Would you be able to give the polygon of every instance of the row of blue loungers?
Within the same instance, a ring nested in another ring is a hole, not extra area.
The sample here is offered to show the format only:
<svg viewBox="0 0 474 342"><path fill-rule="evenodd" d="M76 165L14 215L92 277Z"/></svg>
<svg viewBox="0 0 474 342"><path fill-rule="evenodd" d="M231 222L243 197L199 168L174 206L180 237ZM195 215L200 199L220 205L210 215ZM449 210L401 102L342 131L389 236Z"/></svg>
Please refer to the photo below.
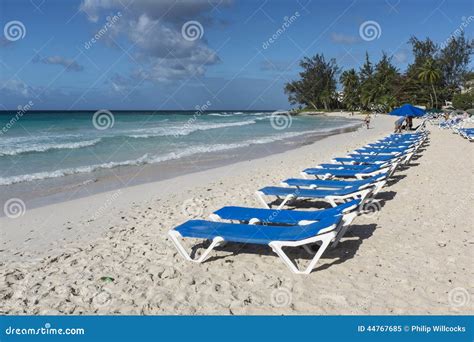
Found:
<svg viewBox="0 0 474 342"><path fill-rule="evenodd" d="M355 217L363 212L364 204L375 196L385 184L400 164L407 164L412 157L427 140L427 132L409 134L392 134L372 144L367 145L342 158L335 158L329 163L301 171L304 178L292 178L284 180L280 186L271 186L260 189L255 193L265 208L253 208L230 206L224 207L216 211L210 216L210 220L190 220L170 230L169 235L180 254L187 260L200 263L206 260L213 249L228 242L247 244L255 244L268 245L294 273L309 274L314 268L322 254L331 243L334 248L344 235ZM282 248L302 246L312 257L307 268L299 269ZM331 207L326 209L308 211L283 209L290 201L294 205L298 199L328 202ZM182 244L182 238L188 238L209 240L210 244L199 257L192 256ZM275 209L266 198L276 198L279 204ZM320 245L316 252L312 251L314 243Z"/></svg>
<svg viewBox="0 0 474 342"><path fill-rule="evenodd" d="M463 137L467 139L471 142L473 142L474 140L474 128L458 128L460 129L455 129L454 131Z"/></svg>

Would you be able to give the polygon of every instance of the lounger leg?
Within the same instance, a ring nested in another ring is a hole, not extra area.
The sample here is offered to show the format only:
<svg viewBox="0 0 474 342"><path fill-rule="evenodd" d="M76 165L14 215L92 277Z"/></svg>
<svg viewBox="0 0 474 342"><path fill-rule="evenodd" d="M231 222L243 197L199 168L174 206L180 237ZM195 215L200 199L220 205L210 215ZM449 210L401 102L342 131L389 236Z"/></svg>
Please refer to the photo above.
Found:
<svg viewBox="0 0 474 342"><path fill-rule="evenodd" d="M410 152L412 153L408 153L403 162L403 164L406 164L404 165L408 164L412 157L413 157L414 153L415 152Z"/></svg>
<svg viewBox="0 0 474 342"><path fill-rule="evenodd" d="M372 189L368 189L366 190L361 192L360 197L361 201L359 205L359 209L358 212L360 212L365 204L370 198L374 196L374 190Z"/></svg>
<svg viewBox="0 0 474 342"><path fill-rule="evenodd" d="M305 270L299 270L295 265L289 258L282 248L286 246L293 247L297 247L297 245L283 242L272 242L269 244L273 251L277 254L293 273L300 274L308 274L312 271L322 255L327 248L331 241L337 234L334 232L330 232L318 237L311 242L321 241L322 243L320 247L309 264ZM309 242L304 242L305 245Z"/></svg>
<svg viewBox="0 0 474 342"><path fill-rule="evenodd" d="M335 198L332 196L326 196L325 198L329 204L333 207L336 207L337 205L336 201L335 203Z"/></svg>
<svg viewBox="0 0 474 342"><path fill-rule="evenodd" d="M333 248L337 246L340 240L346 233L353 221L356 216L357 216L358 213L359 212L355 211L348 214L345 214L342 219L340 225L340 229L337 230L338 232L331 246Z"/></svg>
<svg viewBox="0 0 474 342"><path fill-rule="evenodd" d="M388 173L387 178L393 177L392 176L395 172L398 167L400 162L399 163L398 161L393 163L391 168Z"/></svg>
<svg viewBox="0 0 474 342"><path fill-rule="evenodd" d="M383 188L387 181L388 180L382 180L384 181L380 181L376 183L375 184L375 188L374 186L373 194L374 196Z"/></svg>
<svg viewBox="0 0 474 342"><path fill-rule="evenodd" d="M277 208L277 209L281 209L290 201L296 198L294 195L287 195L285 198Z"/></svg>
<svg viewBox="0 0 474 342"><path fill-rule="evenodd" d="M222 222L222 219L220 218L221 217L215 214L210 214L209 217L210 220L216 222Z"/></svg>
<svg viewBox="0 0 474 342"><path fill-rule="evenodd" d="M264 194L261 192L260 191L256 191L255 193L258 200L262 203L265 208L270 209L270 207L267 202L266 202L264 198Z"/></svg>
<svg viewBox="0 0 474 342"><path fill-rule="evenodd" d="M216 247L222 244L225 240L221 237L215 237L212 241L210 245L199 258L193 259L190 255L185 249L181 242L178 240L183 236L174 230L170 230L168 234L178 251L186 260L198 263L201 263L206 260L210 252Z"/></svg>

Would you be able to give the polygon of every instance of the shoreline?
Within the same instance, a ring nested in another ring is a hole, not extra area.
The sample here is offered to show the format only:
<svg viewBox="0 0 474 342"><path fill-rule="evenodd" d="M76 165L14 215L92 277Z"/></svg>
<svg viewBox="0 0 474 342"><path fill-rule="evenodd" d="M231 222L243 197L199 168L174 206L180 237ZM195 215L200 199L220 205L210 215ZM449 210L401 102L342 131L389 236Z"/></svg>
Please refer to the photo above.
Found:
<svg viewBox="0 0 474 342"><path fill-rule="evenodd" d="M240 161L258 159L269 155L281 153L311 143L329 136L357 130L363 123L354 118L354 123L325 131L310 133L261 144L253 144L248 147L240 147L227 150L206 152L160 162L133 166L121 166L110 169L104 169L52 178L23 182L0 186L0 189L5 190L0 193L0 204L12 198L28 199L27 204L29 208L36 208L62 202L85 197L100 193L115 191L127 187L170 179L180 176L232 164ZM0 212L0 217L4 216L4 212Z"/></svg>
<svg viewBox="0 0 474 342"><path fill-rule="evenodd" d="M297 176L303 168L325 162L384 136L392 131L393 117L379 116L373 119L373 128L329 136L314 143L281 153L211 169L166 180L125 188L116 196L109 192L29 210L19 219L0 219L4 241L1 247L0 279L4 281L0 293L6 300L1 313L66 314L315 314L454 314L474 312L471 305L457 307L449 304L449 294L456 288L469 289L472 282L472 234L465 226L465 215L450 215L460 210L472 219L472 207L468 204L473 189L465 186L466 179L473 179L472 171L461 156L472 153L470 145L455 135L429 127L433 131L430 144L410 168L397 172L395 181L380 193L382 209L374 215L363 215L355 220L351 234L337 247L324 255L318 268L308 276L293 275L270 250L261 246L236 246L231 244L214 252L212 259L200 265L184 261L165 236L169 229L191 218L204 218L224 205L239 205L260 207L254 195L258 188L279 183L282 179ZM439 176L447 173L456 162L458 177L450 177L439 183ZM277 293L289 293L288 303L282 306L274 301ZM450 153L451 146L458 149L459 153Z"/></svg>

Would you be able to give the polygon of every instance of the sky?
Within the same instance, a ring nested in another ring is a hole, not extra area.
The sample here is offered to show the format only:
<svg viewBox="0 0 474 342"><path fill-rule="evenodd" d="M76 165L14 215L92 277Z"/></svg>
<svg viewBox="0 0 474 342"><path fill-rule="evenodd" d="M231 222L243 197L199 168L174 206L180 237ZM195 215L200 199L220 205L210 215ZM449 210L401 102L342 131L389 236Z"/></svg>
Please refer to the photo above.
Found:
<svg viewBox="0 0 474 342"><path fill-rule="evenodd" d="M394 64L402 71L412 59L408 40L413 35L421 39L428 37L441 45L462 29L469 39L474 37L474 1L470 0L276 0L272 1L246 0L95 0L1 0L0 5L0 24L3 29L0 38L0 110L10 110L33 103L32 109L79 110L191 110L206 105L208 109L253 110L277 110L291 107L283 90L285 83L298 78L300 58L322 52L326 58L334 58L342 69L361 67L367 50L372 60L378 60L383 51L390 55Z"/></svg>

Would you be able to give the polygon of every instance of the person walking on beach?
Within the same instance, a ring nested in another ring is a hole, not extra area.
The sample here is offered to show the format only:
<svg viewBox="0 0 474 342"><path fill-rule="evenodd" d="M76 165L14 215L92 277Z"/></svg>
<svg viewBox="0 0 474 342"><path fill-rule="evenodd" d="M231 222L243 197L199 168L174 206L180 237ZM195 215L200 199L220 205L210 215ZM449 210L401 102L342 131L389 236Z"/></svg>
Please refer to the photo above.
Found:
<svg viewBox="0 0 474 342"><path fill-rule="evenodd" d="M366 125L367 129L369 129L370 125L371 118L370 114L367 114L364 120L364 121Z"/></svg>
<svg viewBox="0 0 474 342"><path fill-rule="evenodd" d="M413 128L413 117L409 116L408 118L407 116L407 125L406 130L412 130Z"/></svg>
<svg viewBox="0 0 474 342"><path fill-rule="evenodd" d="M405 118L404 117L400 117L400 118L396 120L395 124L395 128L394 133L401 133L403 124L405 120Z"/></svg>

